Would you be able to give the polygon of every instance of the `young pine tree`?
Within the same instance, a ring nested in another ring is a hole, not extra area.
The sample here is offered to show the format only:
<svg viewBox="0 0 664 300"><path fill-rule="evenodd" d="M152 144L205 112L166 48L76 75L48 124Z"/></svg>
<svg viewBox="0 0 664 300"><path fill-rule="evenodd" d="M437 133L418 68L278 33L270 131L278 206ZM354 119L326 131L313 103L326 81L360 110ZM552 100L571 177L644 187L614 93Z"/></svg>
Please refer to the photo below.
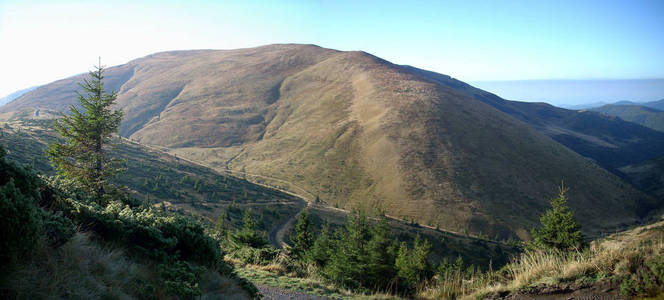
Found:
<svg viewBox="0 0 664 300"><path fill-rule="evenodd" d="M291 253L298 259L302 260L312 247L314 242L313 235L311 231L312 222L311 221L309 215L305 210L299 216L296 224L294 230L293 245L291 249Z"/></svg>
<svg viewBox="0 0 664 300"><path fill-rule="evenodd" d="M397 270L398 277L401 279L402 287L408 290L412 291L420 284L432 276L432 268L428 260L431 249L430 241L423 239L418 235L415 240L414 248L410 250L405 242L402 242L397 254L395 261L395 266Z"/></svg>
<svg viewBox="0 0 664 300"><path fill-rule="evenodd" d="M231 239L237 244L245 245L254 248L261 248L266 247L269 243L264 236L257 230L256 225L251 215L249 210L245 210L243 217L243 228L231 235Z"/></svg>
<svg viewBox="0 0 664 300"><path fill-rule="evenodd" d="M390 285L390 283L396 276L395 260L399 245L392 237L394 235L390 231L387 223L387 219L383 216L371 229L371 238L366 246L367 252L367 273L364 277L367 284L371 287L382 290Z"/></svg>
<svg viewBox="0 0 664 300"><path fill-rule="evenodd" d="M361 287L364 282L364 278L367 273L367 254L365 246L370 238L369 221L365 212L354 213L347 218L344 228L335 231L336 239L333 244L333 249L329 260L324 271L327 278L347 288L354 289Z"/></svg>
<svg viewBox="0 0 664 300"><path fill-rule="evenodd" d="M323 225L321 232L314 242L312 248L310 252L310 258L317 266L321 267L325 267L329 261L333 244L330 238L330 227L329 222Z"/></svg>
<svg viewBox="0 0 664 300"><path fill-rule="evenodd" d="M54 126L56 131L64 140L63 142L55 142L49 145L47 154L52 164L60 175L73 179L95 196L97 202L101 203L104 196L107 191L108 179L119 170L111 165L113 161L108 158L106 150L110 145L112 134L116 133L121 122L123 115L121 111L111 109L118 95L114 92L108 93L104 90L103 79L104 68L99 64L94 71L89 72L91 79L84 79L80 85L83 89L83 94L77 93L82 110L72 105L70 109L71 115L64 115L61 119L56 121Z"/></svg>
<svg viewBox="0 0 664 300"><path fill-rule="evenodd" d="M532 246L537 248L565 250L571 250L583 246L583 236L581 230L581 226L575 221L573 213L567 205L567 197L566 195L567 189L561 185L558 196L550 201L552 208L546 211L540 218L541 228L531 230L533 238Z"/></svg>

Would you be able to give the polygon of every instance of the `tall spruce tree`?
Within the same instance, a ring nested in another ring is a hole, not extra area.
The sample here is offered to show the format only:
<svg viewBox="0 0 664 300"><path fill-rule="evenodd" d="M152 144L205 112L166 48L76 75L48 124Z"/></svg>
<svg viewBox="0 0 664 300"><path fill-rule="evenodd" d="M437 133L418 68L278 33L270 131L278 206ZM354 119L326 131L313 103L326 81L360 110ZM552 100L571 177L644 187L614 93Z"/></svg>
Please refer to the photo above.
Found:
<svg viewBox="0 0 664 300"><path fill-rule="evenodd" d="M537 248L554 248L560 250L569 250L581 247L583 246L583 236L581 231L581 227L574 218L574 213L567 205L567 198L566 194L567 190L562 184L559 189L559 195L550 201L552 208L546 211L540 218L541 228L531 230L533 241L531 245Z"/></svg>
<svg viewBox="0 0 664 300"><path fill-rule="evenodd" d="M56 121L54 126L57 133L62 137L64 141L51 143L47 150L47 154L52 164L59 174L75 180L95 196L97 202L101 203L107 190L108 179L119 170L110 164L114 161L109 159L106 151L111 144L111 135L117 132L123 116L123 112L110 108L115 102L117 95L115 91L108 93L104 90L103 77L104 69L100 61L93 71L89 72L90 79L85 79L80 83L83 93L77 93L82 110L72 105L70 109L70 115L64 115L61 119Z"/></svg>

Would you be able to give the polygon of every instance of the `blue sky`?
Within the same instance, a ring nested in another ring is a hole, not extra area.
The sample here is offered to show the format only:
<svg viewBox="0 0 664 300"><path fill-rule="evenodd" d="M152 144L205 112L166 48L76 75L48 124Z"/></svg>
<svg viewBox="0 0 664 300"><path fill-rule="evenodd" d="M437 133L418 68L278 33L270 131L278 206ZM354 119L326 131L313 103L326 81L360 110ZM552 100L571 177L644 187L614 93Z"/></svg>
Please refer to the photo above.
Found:
<svg viewBox="0 0 664 300"><path fill-rule="evenodd" d="M363 50L399 64L406 64L450 75L464 81L556 79L619 79L664 78L664 1L328 1L107 1L60 1L0 0L0 96L31 85L42 84L88 70L100 55L107 65L116 65L158 51L201 48L224 49L250 47L273 43L308 43L341 50Z"/></svg>

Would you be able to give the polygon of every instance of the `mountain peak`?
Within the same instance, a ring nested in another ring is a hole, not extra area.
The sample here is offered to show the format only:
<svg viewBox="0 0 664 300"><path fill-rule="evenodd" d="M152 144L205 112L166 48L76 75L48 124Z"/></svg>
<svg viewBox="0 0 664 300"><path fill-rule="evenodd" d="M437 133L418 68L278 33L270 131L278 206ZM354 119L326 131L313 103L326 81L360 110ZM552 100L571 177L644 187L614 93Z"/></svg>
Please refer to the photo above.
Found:
<svg viewBox="0 0 664 300"><path fill-rule="evenodd" d="M589 232L636 221L635 199L645 197L603 169L513 117L490 106L504 100L447 76L407 66L396 65L363 51L337 51L312 45L276 44L246 49L173 51L158 53L107 70L106 87L119 92L117 102L126 115L120 130L122 135L142 143L166 147L179 156L201 161L220 170L240 170L285 182L316 195L324 202L346 208L382 209L391 215L458 232L464 231L503 237L528 235L528 228L537 222L537 214L545 210L561 179L571 186L571 202ZM5 114L36 107L62 111L75 102L78 78L72 77L28 93L18 101L0 109Z"/></svg>

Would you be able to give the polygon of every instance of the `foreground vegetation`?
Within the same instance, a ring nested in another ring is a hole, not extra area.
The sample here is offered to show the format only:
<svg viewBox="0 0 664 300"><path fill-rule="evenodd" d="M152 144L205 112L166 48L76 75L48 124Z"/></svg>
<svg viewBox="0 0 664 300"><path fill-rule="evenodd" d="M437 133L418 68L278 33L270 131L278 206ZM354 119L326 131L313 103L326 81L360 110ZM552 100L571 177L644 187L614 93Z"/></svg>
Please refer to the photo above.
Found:
<svg viewBox="0 0 664 300"><path fill-rule="evenodd" d="M232 268L222 260L222 253L217 241L208 235L201 224L187 217L156 209L126 196L113 195L106 206L100 205L71 180L60 178L45 179L7 160L3 149L0 155L0 209L2 223L2 296L12 298L74 297L127 296L142 298L167 298L171 296L190 296L231 292L247 297L256 292L251 285L233 278Z"/></svg>
<svg viewBox="0 0 664 300"><path fill-rule="evenodd" d="M222 252L218 241L206 233L204 226L197 220L155 208L149 203L132 197L121 188L108 181L121 170L109 155L111 139L122 119L122 112L110 110L115 101L115 93L106 94L103 87L103 68L99 65L95 71L90 73L92 79L83 83L85 95L79 94L79 101L85 110L81 112L75 106L71 107L71 116L64 116L54 124L62 139L50 143L47 154L58 175L50 178L37 176L34 172L6 159L5 149L0 146L0 227L2 239L0 246L0 256L2 296L6 298L99 298L103 297L172 298L219 295L232 291L234 297L248 297L257 292L249 282L244 282L244 290L228 288L223 279L233 276L232 268L222 260Z"/></svg>
<svg viewBox="0 0 664 300"><path fill-rule="evenodd" d="M462 296L473 298L482 298L492 295L522 294L526 295L541 294L563 294L586 289L593 295L617 295L647 297L662 296L664 284L664 220L651 225L637 228L596 241L587 249L569 252L554 250L538 250L526 252L499 271L478 276L462 276L452 273L437 286L433 286L422 293L424 297L439 298L452 298ZM601 285L601 290L592 289Z"/></svg>
<svg viewBox="0 0 664 300"><path fill-rule="evenodd" d="M268 231L297 211L299 200L290 195L254 184L240 178L221 174L206 168L123 139L109 154L113 158L122 161L121 167L125 170L121 175L111 178L110 182L120 187L126 187L133 198L172 211L198 218L203 218L206 222L213 223L221 215L228 211L228 217L234 228L242 227L243 210L250 209L261 230ZM48 144L57 141L57 137L50 128L53 120L22 120L0 125L0 143L6 145L8 151L7 158L31 167L34 171L50 176L56 173L43 153Z"/></svg>

